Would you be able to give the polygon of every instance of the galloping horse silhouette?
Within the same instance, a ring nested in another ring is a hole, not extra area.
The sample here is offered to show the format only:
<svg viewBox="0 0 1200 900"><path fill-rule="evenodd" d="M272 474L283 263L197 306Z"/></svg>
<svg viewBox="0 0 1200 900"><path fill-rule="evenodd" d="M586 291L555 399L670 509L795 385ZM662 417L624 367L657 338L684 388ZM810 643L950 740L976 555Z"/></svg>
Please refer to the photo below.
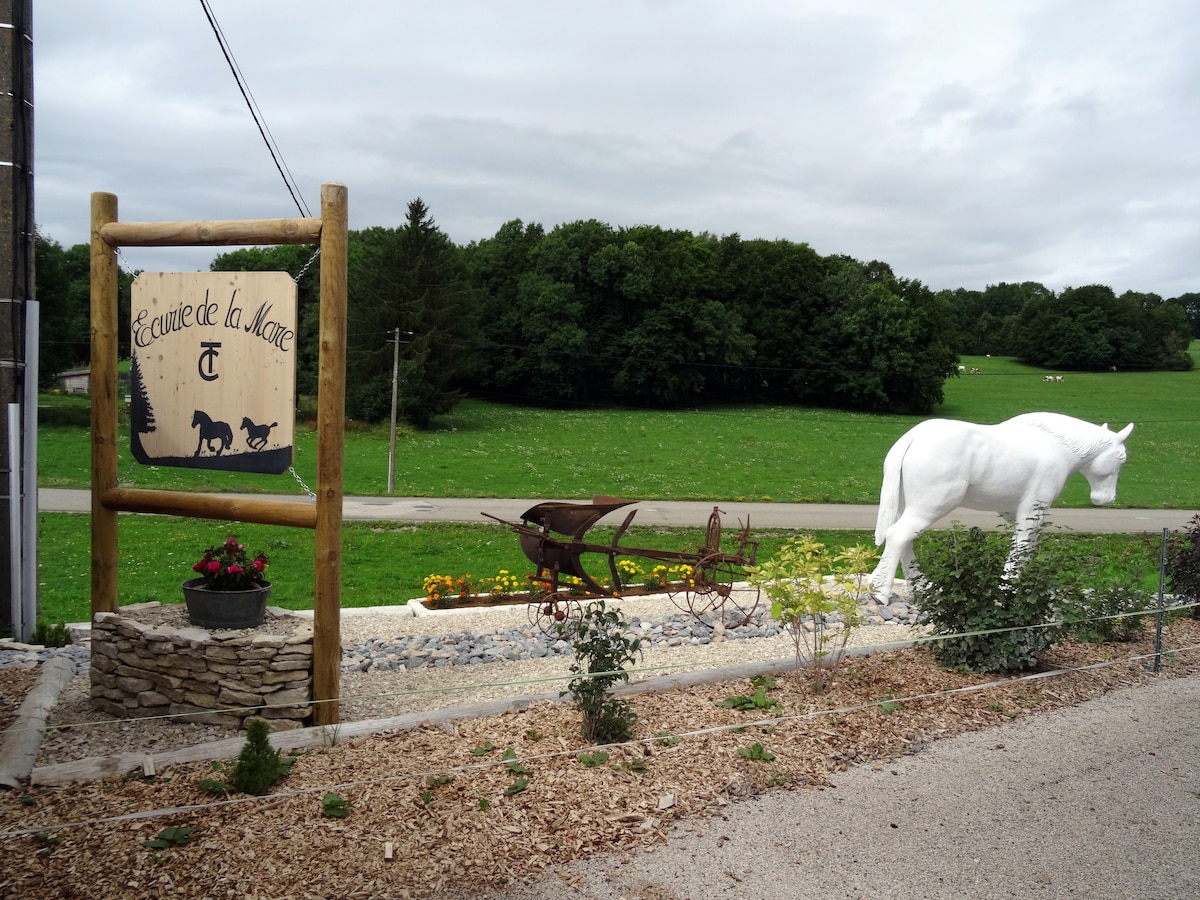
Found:
<svg viewBox="0 0 1200 900"><path fill-rule="evenodd" d="M1046 510L1058 497L1069 475L1081 471L1091 485L1091 502L1102 506L1115 500L1119 470L1127 458L1124 443L1134 428L1132 422L1119 433L1063 414L1041 412L1024 414L992 426L940 419L923 421L901 437L886 455L875 539L886 547L870 580L877 593L890 595L899 563L910 585L921 576L912 549L914 539L942 516L959 507L997 511L1016 528L1006 566L1006 574L1014 574L1023 548L1033 548Z"/></svg>
<svg viewBox="0 0 1200 900"><path fill-rule="evenodd" d="M199 440L193 457L198 457L206 443L208 451L219 456L224 451L231 447L233 438L231 429L228 423L220 421L214 421L203 411L195 410L192 422L192 428L199 427ZM217 447L212 446L214 441L218 442Z"/></svg>
<svg viewBox="0 0 1200 900"><path fill-rule="evenodd" d="M259 425L244 416L239 430L247 431L246 443L249 448L256 451L265 447L272 429L278 426L278 422L274 422L269 425Z"/></svg>

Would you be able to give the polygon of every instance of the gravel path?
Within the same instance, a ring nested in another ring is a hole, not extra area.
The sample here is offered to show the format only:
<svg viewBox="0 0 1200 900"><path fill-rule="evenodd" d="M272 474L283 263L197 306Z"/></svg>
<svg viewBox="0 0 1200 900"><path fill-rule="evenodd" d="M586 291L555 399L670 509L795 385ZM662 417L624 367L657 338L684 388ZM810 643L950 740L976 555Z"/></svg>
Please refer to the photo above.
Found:
<svg viewBox="0 0 1200 900"><path fill-rule="evenodd" d="M600 855L564 866L555 874L501 893L504 900L616 900L637 897L659 900L746 898L761 900L888 898L906 900L1095 898L1099 900L1190 900L1200 895L1200 875L1193 852L1200 837L1200 765L1195 752L1200 743L1200 675L1117 691L1079 705L933 743L921 753L840 773L826 791L769 793L731 806L719 817L678 823L662 848L633 855Z"/></svg>

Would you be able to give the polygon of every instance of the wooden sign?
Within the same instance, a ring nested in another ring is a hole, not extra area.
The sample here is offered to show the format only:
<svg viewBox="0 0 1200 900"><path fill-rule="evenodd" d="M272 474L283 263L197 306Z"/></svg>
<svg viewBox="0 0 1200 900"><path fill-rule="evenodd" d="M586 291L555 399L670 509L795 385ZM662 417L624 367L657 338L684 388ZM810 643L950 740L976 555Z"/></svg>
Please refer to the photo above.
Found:
<svg viewBox="0 0 1200 900"><path fill-rule="evenodd" d="M129 409L132 454L142 464L280 474L291 466L294 436L297 287L287 272L141 273L133 283L131 309L132 355Z"/></svg>

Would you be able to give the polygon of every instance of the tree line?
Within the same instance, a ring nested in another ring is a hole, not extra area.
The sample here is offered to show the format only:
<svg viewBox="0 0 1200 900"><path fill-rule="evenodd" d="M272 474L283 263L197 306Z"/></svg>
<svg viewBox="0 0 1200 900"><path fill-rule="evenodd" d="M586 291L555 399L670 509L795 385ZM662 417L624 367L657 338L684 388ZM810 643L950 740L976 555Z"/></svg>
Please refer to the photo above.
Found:
<svg viewBox="0 0 1200 900"><path fill-rule="evenodd" d="M728 403L801 404L872 412L931 413L942 400L945 378L956 376L959 354L1010 355L1039 366L1078 370L1191 368L1187 345L1200 331L1200 293L1168 299L1092 285L1055 292L1033 282L934 292L917 280L898 277L886 263L818 253L805 243L700 234L648 225L616 228L592 219L553 227L511 220L489 238L459 246L443 233L420 198L409 203L403 225L351 231L348 264L347 415L371 422L390 417L394 354L399 343L398 410L403 419L422 428L466 394L513 402L675 408ZM41 379L49 387L56 373L88 362L89 247L64 248L40 235L37 240L37 295L42 307ZM286 271L298 278L298 393L315 394L318 362L319 286L313 248L290 245L223 252L209 266L214 271ZM133 274L121 271L121 354L128 355L128 296Z"/></svg>

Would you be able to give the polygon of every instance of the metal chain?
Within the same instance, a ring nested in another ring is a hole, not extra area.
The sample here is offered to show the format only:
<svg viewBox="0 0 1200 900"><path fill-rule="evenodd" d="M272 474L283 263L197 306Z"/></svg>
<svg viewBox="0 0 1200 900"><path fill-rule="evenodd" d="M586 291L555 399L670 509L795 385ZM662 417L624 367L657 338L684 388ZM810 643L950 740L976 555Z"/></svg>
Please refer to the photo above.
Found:
<svg viewBox="0 0 1200 900"><path fill-rule="evenodd" d="M289 466L289 471L307 495L309 499L315 501L317 498L315 492L312 491L293 466Z"/></svg>
<svg viewBox="0 0 1200 900"><path fill-rule="evenodd" d="M312 255L293 280L298 283L303 276L319 257L320 253L320 247L318 246Z"/></svg>
<svg viewBox="0 0 1200 900"><path fill-rule="evenodd" d="M128 458L125 463L124 471L118 471L117 476L117 486L136 488L138 485L135 475L138 469L138 464L133 455L130 447L130 452ZM122 455L118 451L118 460L120 460Z"/></svg>
<svg viewBox="0 0 1200 900"><path fill-rule="evenodd" d="M289 466L288 470L309 499L314 501L317 499L314 491L307 485L294 466ZM319 245L293 280L297 283L319 258L320 252ZM122 253L120 247L116 247L116 252L118 264L123 266L126 270L131 270L128 262ZM126 470L126 475L136 469L132 456ZM119 482L124 481L119 476Z"/></svg>

